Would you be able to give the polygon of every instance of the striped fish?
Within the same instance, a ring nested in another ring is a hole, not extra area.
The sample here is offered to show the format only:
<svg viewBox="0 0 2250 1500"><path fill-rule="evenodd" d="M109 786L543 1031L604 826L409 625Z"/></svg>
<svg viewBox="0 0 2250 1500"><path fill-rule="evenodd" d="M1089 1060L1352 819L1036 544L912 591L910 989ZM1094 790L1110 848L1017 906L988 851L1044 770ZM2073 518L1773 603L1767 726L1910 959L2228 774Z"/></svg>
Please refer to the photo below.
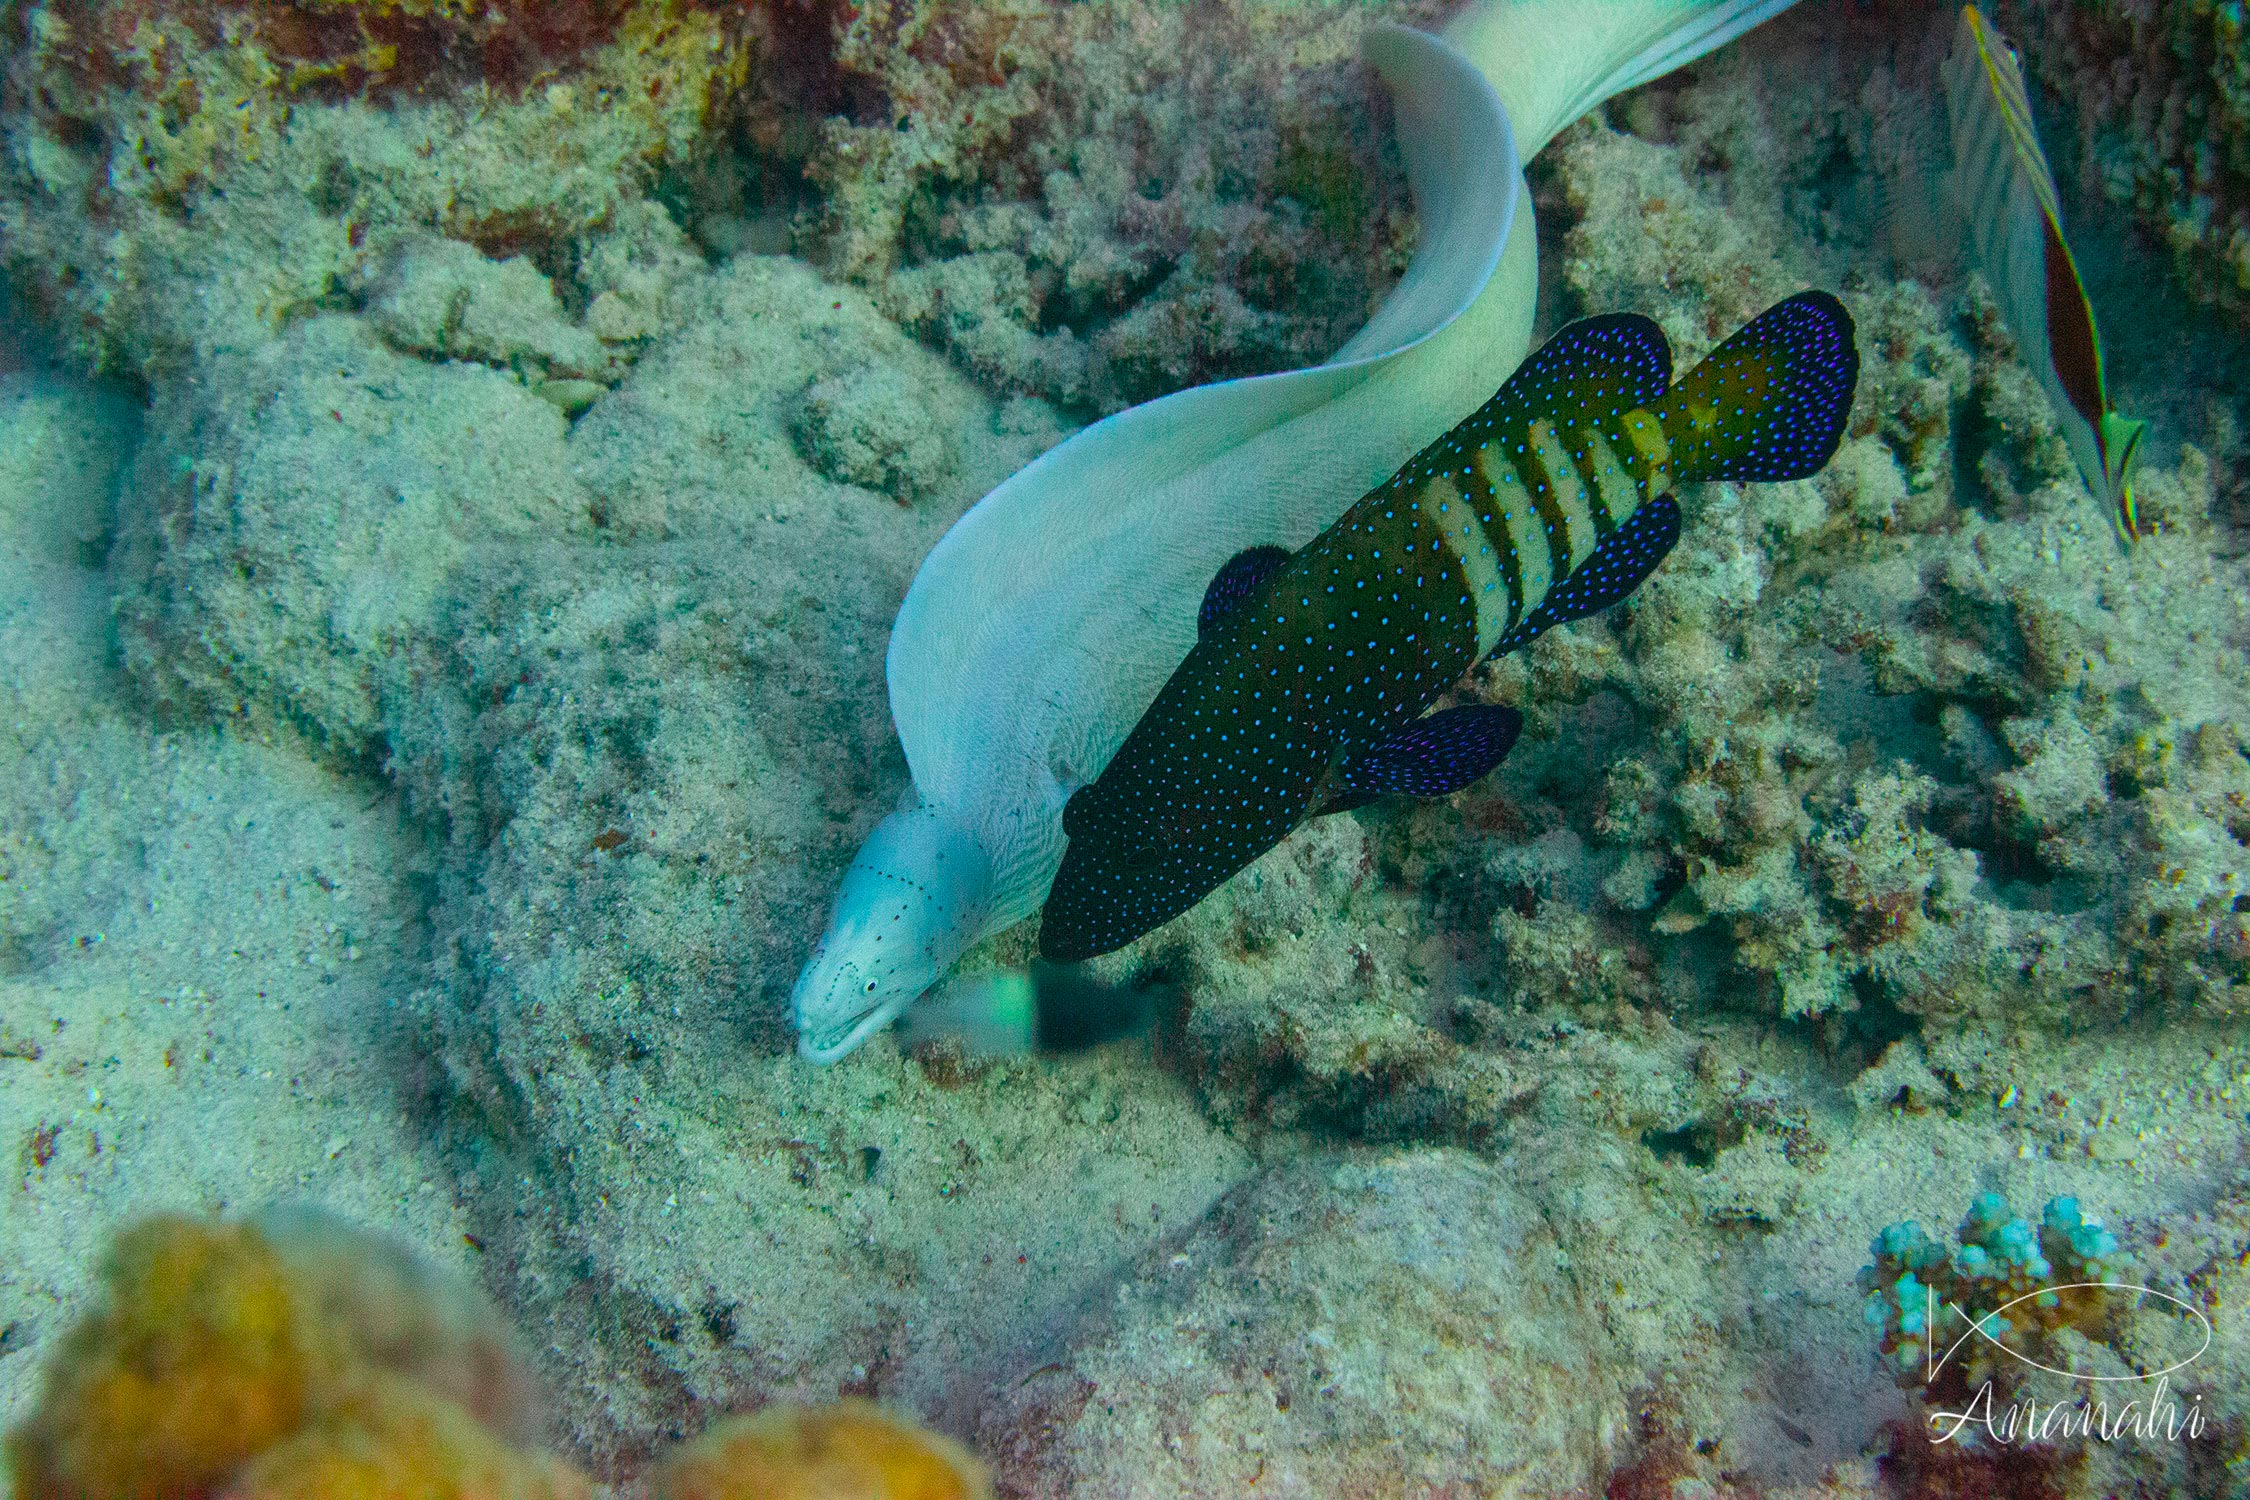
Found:
<svg viewBox="0 0 2250 1500"><path fill-rule="evenodd" d="M1226 563L1205 592L1196 643L1097 780L1075 791L1062 813L1068 845L1041 919L1040 953L1051 960L1078 960L1117 948L1184 911L1311 816L1392 794L1443 796L1496 767L1522 729L1516 710L1481 703L1424 714L1479 658L1516 649L1552 626L1602 610L1634 590L1677 542L1681 518L1674 487L1701 480L1779 480L1815 473L1835 451L1859 373L1851 319L1836 298L1813 290L1780 303L1738 332L1675 386L1665 335L1643 316L1607 316L1572 324L1540 348L1494 396L1298 552L1254 547Z"/></svg>
<svg viewBox="0 0 2250 1500"><path fill-rule="evenodd" d="M1952 132L1955 190L1974 257L1993 287L2004 315L2058 417L2073 457L2093 495L2104 502L2121 543L2129 546L2140 530L2129 473L2146 423L2115 414L2107 404L2101 346L2092 308L2062 230L2056 186L2037 137L2017 56L1971 4L1961 12L1953 51L1942 68Z"/></svg>

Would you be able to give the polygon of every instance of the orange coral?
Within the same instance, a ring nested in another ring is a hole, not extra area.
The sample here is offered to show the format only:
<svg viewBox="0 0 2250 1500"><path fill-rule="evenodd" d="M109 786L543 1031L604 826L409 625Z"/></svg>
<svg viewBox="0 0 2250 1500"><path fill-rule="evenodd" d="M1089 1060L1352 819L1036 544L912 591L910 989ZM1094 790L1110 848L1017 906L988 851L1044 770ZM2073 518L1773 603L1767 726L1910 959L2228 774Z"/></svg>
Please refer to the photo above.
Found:
<svg viewBox="0 0 2250 1500"><path fill-rule="evenodd" d="M560 1464L510 1447L501 1433L531 1426L530 1387L505 1326L480 1295L390 1241L320 1212L290 1210L231 1225L165 1215L124 1230L104 1262L102 1295L49 1355L40 1400L6 1444L14 1494L21 1500L327 1500L411 1496L419 1500L583 1500L587 1482Z"/></svg>
<svg viewBox="0 0 2250 1500"><path fill-rule="evenodd" d="M326 1413L317 1425L257 1457L226 1492L226 1500L429 1500L585 1500L592 1493L586 1479L562 1465L504 1443L455 1404L414 1383L391 1374L375 1374L351 1397Z"/></svg>
<svg viewBox="0 0 2250 1500"><path fill-rule="evenodd" d="M102 1269L103 1295L95 1310L68 1333L47 1363L45 1388L27 1423L10 1436L8 1446L15 1493L25 1500L191 1500L211 1494L242 1461L295 1430L321 1389L338 1375L271 1245L248 1227L160 1216L121 1234Z"/></svg>
<svg viewBox="0 0 2250 1500"><path fill-rule="evenodd" d="M13 1495L32 1500L591 1500L591 1483L574 1468L509 1441L533 1422L531 1387L507 1327L481 1295L388 1240L319 1211L289 1210L230 1225L163 1215L121 1233L103 1264L101 1296L48 1356L43 1389L27 1420L6 1441ZM992 1500L989 1475L962 1446L857 1399L818 1409L782 1408L725 1420L660 1463L650 1482L654 1500Z"/></svg>
<svg viewBox="0 0 2250 1500"><path fill-rule="evenodd" d="M895 1417L870 1402L853 1399L820 1408L778 1407L720 1422L701 1437L677 1449L658 1468L650 1489L655 1500L989 1500L992 1490L985 1468L960 1445Z"/></svg>
<svg viewBox="0 0 2250 1500"><path fill-rule="evenodd" d="M349 1342L352 1361L398 1374L463 1407L469 1415L502 1436L527 1437L538 1427L534 1387L511 1327L483 1294L462 1278L443 1272L400 1242L318 1209L290 1208L264 1210L252 1221L276 1250L309 1313Z"/></svg>

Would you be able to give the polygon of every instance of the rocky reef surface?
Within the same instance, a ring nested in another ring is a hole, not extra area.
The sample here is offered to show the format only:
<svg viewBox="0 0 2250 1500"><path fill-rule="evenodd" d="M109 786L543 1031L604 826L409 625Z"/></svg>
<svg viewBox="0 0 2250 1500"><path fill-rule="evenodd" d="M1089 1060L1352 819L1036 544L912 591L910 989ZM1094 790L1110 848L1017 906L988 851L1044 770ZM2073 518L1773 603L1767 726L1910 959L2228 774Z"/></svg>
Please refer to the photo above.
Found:
<svg viewBox="0 0 2250 1500"><path fill-rule="evenodd" d="M2159 1286L2208 1309L2236 1304L2250 1240L2250 579L2239 339L2183 362L2195 279L2090 205L2089 232L2150 285L2113 349L2119 399L2159 416L2139 487L2154 533L2120 552L1982 287L1892 264L1875 219L1889 123L1927 106L1918 12L1809 7L1563 135L1534 167L1548 325L1613 307L1655 315L1686 362L1800 285L1838 289L1860 326L1863 388L1843 450L1814 481L1697 492L1681 548L1630 603L1479 672L1461 692L1523 709L1525 737L1498 775L1448 802L1327 818L1104 968L1177 993L1150 1037L1068 1057L985 1062L878 1041L825 1071L793 1057L782 1004L844 861L906 782L881 690L886 629L919 557L973 499L1087 418L1188 382L1300 363L1348 334L1411 250L1412 217L1354 37L1395 6L892 4L236 7L81 2L9 5L0 248L66 370L123 381L123 398L26 366L1 387L0 1112L21 1171L0 1228L0 1418L86 1297L85 1265L115 1219L310 1198L410 1237L487 1288L525 1330L575 1461L611 1480L733 1407L876 1394L973 1443L1004 1494L1887 1494L2008 1484L2029 1495L2239 1487L2250 1419L2238 1325L2176 1379L2209 1417L2195 1444L2053 1445L2021 1458L1931 1448L1865 1324L1855 1275L1884 1223L1955 1220L1976 1194L2079 1198ZM2153 1301L2125 1346L2171 1347Z"/></svg>

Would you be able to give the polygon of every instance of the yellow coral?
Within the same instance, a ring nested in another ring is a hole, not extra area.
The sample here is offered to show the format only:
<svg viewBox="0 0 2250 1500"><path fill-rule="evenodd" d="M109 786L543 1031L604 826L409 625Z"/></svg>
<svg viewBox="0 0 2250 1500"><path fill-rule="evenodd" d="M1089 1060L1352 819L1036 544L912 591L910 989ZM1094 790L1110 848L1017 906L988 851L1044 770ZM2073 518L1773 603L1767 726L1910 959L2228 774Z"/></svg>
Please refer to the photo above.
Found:
<svg viewBox="0 0 2250 1500"><path fill-rule="evenodd" d="M986 1470L961 1445L896 1418L869 1401L846 1400L821 1408L776 1407L749 1416L727 1419L669 1456L654 1474L651 1490L654 1500L988 1500L993 1493Z"/></svg>
<svg viewBox="0 0 2250 1500"><path fill-rule="evenodd" d="M504 1323L479 1293L383 1237L316 1210L285 1210L234 1225L158 1216L121 1233L103 1265L103 1289L92 1311L63 1336L47 1361L44 1388L27 1421L8 1437L9 1465L17 1500L313 1500L584 1500L587 1482L560 1464L509 1446L506 1437L533 1425L531 1388Z"/></svg>
<svg viewBox="0 0 2250 1500"><path fill-rule="evenodd" d="M481 1295L392 1242L317 1210L282 1210L232 1225L165 1215L123 1231L103 1264L101 1296L49 1355L41 1397L6 1446L16 1500L591 1500L591 1483L570 1466L512 1443L506 1429L533 1426L530 1385L507 1329ZM781 1408L724 1421L659 1465L650 1488L657 1500L992 1500L988 1474L964 1448L860 1400L814 1409Z"/></svg>
<svg viewBox="0 0 2250 1500"><path fill-rule="evenodd" d="M588 1480L555 1461L519 1450L501 1441L458 1406L414 1382L389 1374L374 1374L358 1390L326 1412L316 1425L256 1458L225 1493L225 1500L585 1500L591 1493Z"/></svg>
<svg viewBox="0 0 2250 1500"><path fill-rule="evenodd" d="M473 1417L502 1436L524 1438L538 1429L536 1392L514 1334L498 1310L466 1279L439 1268L398 1240L314 1207L265 1209L252 1220L283 1262L306 1312L344 1341L351 1361L399 1374L462 1406Z"/></svg>
<svg viewBox="0 0 2250 1500"><path fill-rule="evenodd" d="M250 1227L159 1216L130 1228L117 1239L102 1269L103 1293L94 1309L65 1335L47 1365L44 1389L28 1420L8 1438L14 1493L22 1500L193 1500L211 1494L244 1459L296 1431L320 1389L338 1375L324 1340L315 1337L284 1267L267 1242Z"/></svg>

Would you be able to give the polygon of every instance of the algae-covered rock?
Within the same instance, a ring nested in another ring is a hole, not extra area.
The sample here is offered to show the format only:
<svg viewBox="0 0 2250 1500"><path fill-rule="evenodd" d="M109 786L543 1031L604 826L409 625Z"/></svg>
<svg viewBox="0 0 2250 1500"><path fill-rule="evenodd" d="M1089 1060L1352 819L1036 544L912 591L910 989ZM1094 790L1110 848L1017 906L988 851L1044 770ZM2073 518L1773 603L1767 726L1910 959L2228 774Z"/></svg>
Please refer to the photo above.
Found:
<svg viewBox="0 0 2250 1500"><path fill-rule="evenodd" d="M109 681L107 601L96 572L116 523L115 500L137 424L127 404L19 374L0 377L0 706L0 909L0 973L14 973L43 961L73 936L64 930L78 912L112 898L124 882L110 855L122 821L112 799L100 793L102 749L114 743L119 728L90 707Z"/></svg>
<svg viewBox="0 0 2250 1500"><path fill-rule="evenodd" d="M1004 1396L983 1420L986 1441L1004 1444L1016 1423L1040 1424L1040 1444L1003 1478L1015 1493L1232 1495L1266 1484L1281 1493L1394 1495L1506 1489L1524 1474L1559 1492L1598 1483L1625 1436L1621 1405L1633 1374L1553 1225L1502 1169L1463 1153L1428 1150L1346 1162L1311 1158L1273 1171L1233 1192L1196 1231L1145 1264L1062 1359Z"/></svg>
<svg viewBox="0 0 2250 1500"><path fill-rule="evenodd" d="M333 316L309 319L271 346L218 359L196 380L169 390L153 414L119 535L120 614L126 666L159 705L241 716L260 731L299 734L322 755L347 764L380 755L386 738L383 695L415 693L401 655L436 631L461 563L482 543L561 539L590 529L586 495L566 462L563 415L506 375L469 363L434 365L393 352L357 320Z"/></svg>
<svg viewBox="0 0 2250 1500"><path fill-rule="evenodd" d="M889 493L903 503L936 485L954 461L948 427L923 401L923 390L902 373L873 364L851 367L807 385L794 429L809 461L827 477Z"/></svg>
<svg viewBox="0 0 2250 1500"><path fill-rule="evenodd" d="M480 1220L480 1232L532 1267L531 1317L553 1322L603 1371L567 1398L595 1446L634 1445L680 1389L733 1406L850 1386L921 1405L1076 1302L1087 1284L1194 1217L1244 1169L1243 1156L1136 1044L1052 1072L1013 1064L969 1077L919 1065L882 1041L845 1069L808 1069L794 1055L784 1002L805 943L873 810L895 803L906 780L883 693L884 636L914 566L952 517L1053 437L1055 419L1019 404L1006 420L964 378L881 319L863 295L786 258L744 256L667 294L679 320L570 431L568 461L600 523L573 535L482 545L452 578L442 626L410 651L417 691L380 699L393 777L441 843L431 914L445 950L410 1007L458 1115L522 1154L517 1207ZM789 427L804 388L874 360L911 376L959 455L911 509L828 479L808 463ZM927 1289L941 1283L952 1311L932 1322ZM589 1318L629 1336L589 1335Z"/></svg>
<svg viewBox="0 0 2250 1500"><path fill-rule="evenodd" d="M209 351L252 347L364 279L403 243L444 234L502 261L529 252L556 264L642 202L651 168L695 169L726 95L744 81L750 38L716 9L667 0L565 7L188 3L40 0L11 11L15 45L0 76L0 114L9 148L0 164L0 212L8 273L31 290L78 362L135 378L182 373Z"/></svg>
<svg viewBox="0 0 2250 1500"><path fill-rule="evenodd" d="M824 121L816 136L781 154L802 164L823 193L799 240L834 275L869 284L892 316L958 356L988 382L1106 413L1190 383L1311 363L1348 336L1401 264L1409 233L1402 177L1376 129L1372 81L1352 60L1359 32L1377 18L1432 20L1435 9L1416 5L1278 4L1240 0L1192 11L1130 2L1077 5L904 0L854 12L836 29L834 63L841 89L875 107Z"/></svg>
<svg viewBox="0 0 2250 1500"><path fill-rule="evenodd" d="M456 239L428 238L404 242L367 288L367 316L377 331L397 349L435 358L473 360L538 376L583 378L603 372L608 360L597 337L567 322L549 280L522 255L495 263Z"/></svg>

